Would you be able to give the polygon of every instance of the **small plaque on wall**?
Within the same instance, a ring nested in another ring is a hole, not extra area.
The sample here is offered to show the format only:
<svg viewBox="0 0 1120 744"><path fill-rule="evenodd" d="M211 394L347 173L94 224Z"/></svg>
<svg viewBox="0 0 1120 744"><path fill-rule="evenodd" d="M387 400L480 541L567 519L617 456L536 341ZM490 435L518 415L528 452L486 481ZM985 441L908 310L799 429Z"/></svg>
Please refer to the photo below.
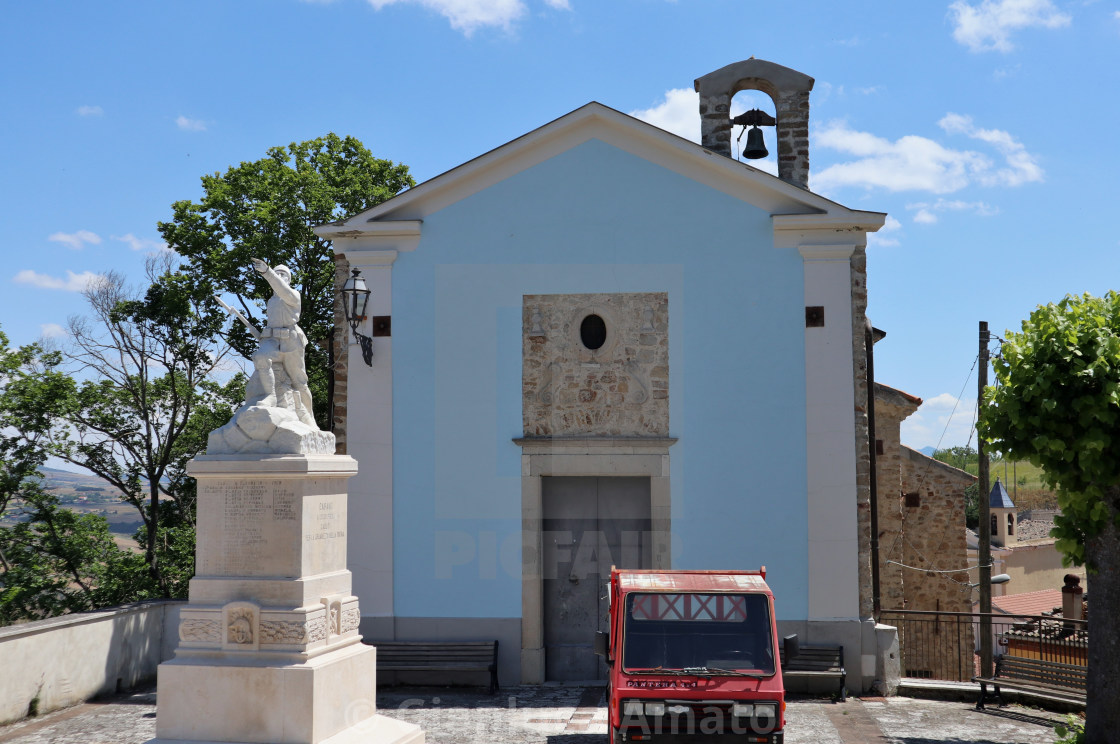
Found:
<svg viewBox="0 0 1120 744"><path fill-rule="evenodd" d="M391 316L372 316L372 337L391 337Z"/></svg>

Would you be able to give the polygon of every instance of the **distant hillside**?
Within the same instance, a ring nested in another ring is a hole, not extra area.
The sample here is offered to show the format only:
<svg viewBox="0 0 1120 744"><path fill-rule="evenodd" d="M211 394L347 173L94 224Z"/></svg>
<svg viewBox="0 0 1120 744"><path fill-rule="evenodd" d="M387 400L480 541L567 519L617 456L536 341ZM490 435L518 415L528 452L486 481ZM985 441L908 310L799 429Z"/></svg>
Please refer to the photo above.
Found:
<svg viewBox="0 0 1120 744"><path fill-rule="evenodd" d="M105 480L91 474L68 471L55 468L44 467L39 470L43 476L45 488L55 493L61 497L70 494L83 494L89 496L100 493L117 498L117 490Z"/></svg>
<svg viewBox="0 0 1120 744"><path fill-rule="evenodd" d="M932 457L936 451L936 448L933 446L928 446L921 448L917 451L929 457Z"/></svg>
<svg viewBox="0 0 1120 744"><path fill-rule="evenodd" d="M53 468L44 467L40 469L46 490L58 497L64 507L81 514L98 514L106 518L113 533L117 535L122 545L135 546L131 537L142 524L141 520L134 507L121 500L119 491L105 480L88 473L79 473Z"/></svg>

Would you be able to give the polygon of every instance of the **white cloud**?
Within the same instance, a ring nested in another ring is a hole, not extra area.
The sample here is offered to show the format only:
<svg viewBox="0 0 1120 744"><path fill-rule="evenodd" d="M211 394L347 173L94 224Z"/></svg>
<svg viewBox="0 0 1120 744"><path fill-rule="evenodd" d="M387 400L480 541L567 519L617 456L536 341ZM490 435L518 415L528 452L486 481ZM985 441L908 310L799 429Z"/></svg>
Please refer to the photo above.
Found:
<svg viewBox="0 0 1120 744"><path fill-rule="evenodd" d="M699 144L701 132L699 110L699 94L691 88L678 88L667 91L662 102L650 108L631 111L630 115L660 128Z"/></svg>
<svg viewBox="0 0 1120 744"><path fill-rule="evenodd" d="M868 233L868 246L891 247L899 246L900 242L897 238L890 235L899 231L902 227L901 222L892 216L888 215L882 228L878 231L874 233Z"/></svg>
<svg viewBox="0 0 1120 744"><path fill-rule="evenodd" d="M112 236L114 240L117 240L128 244L131 249L135 251L143 251L156 252L168 250L167 244L163 241L146 238L139 238L130 233L120 236Z"/></svg>
<svg viewBox="0 0 1120 744"><path fill-rule="evenodd" d="M923 202L907 204L905 209L912 210L917 210L913 221L920 224L933 224L939 221L938 213L949 211L963 211L972 212L979 216L992 216L999 213L998 209L982 201L968 202L961 200L953 200L939 199L935 202Z"/></svg>
<svg viewBox="0 0 1120 744"><path fill-rule="evenodd" d="M201 120L188 118L188 117L180 115L176 120L176 124L179 129L187 131L206 131L207 127L206 123Z"/></svg>
<svg viewBox="0 0 1120 744"><path fill-rule="evenodd" d="M74 250L81 250L85 244L100 244L103 240L96 234L87 230L79 230L73 233L56 232L48 236L48 240L61 243Z"/></svg>
<svg viewBox="0 0 1120 744"><path fill-rule="evenodd" d="M988 145L1004 159L1004 167L997 167L991 156L971 150L955 150L923 136L907 135L893 141L865 132L853 130L843 122L827 122L814 132L813 142L819 146L852 155L855 159L826 167L813 177L813 189L824 192L843 186L878 187L893 191L927 191L938 194L955 192L973 183L988 186L1013 186L1043 180L1043 172L1022 144L1005 131L976 128L970 117L949 113L938 124L949 134L963 134Z"/></svg>
<svg viewBox="0 0 1120 744"><path fill-rule="evenodd" d="M1069 25L1072 17L1058 11L1050 0L983 0L976 6L962 0L950 4L950 15L954 23L953 37L974 52L995 50L1007 53L1014 48L1010 38L1012 32L1031 27L1057 28Z"/></svg>
<svg viewBox="0 0 1120 744"><path fill-rule="evenodd" d="M953 394L943 393L923 402L916 412L901 423L901 439L904 444L916 449L930 446L941 448L970 444L975 448L976 442L974 427L976 403L975 399L967 399L958 400Z"/></svg>
<svg viewBox="0 0 1120 744"><path fill-rule="evenodd" d="M387 6L402 3L411 3L435 12L446 18L454 29L469 37L477 30L484 27L499 27L507 31L511 30L514 23L525 15L527 8L524 0L366 0L377 11ZM570 10L569 0L542 0L546 5L555 9Z"/></svg>
<svg viewBox="0 0 1120 744"><path fill-rule="evenodd" d="M95 105L82 105L76 109L76 113L80 116L86 117L93 116L99 116L103 115L103 110L101 106Z"/></svg>
<svg viewBox="0 0 1120 744"><path fill-rule="evenodd" d="M22 270L13 279L16 283L27 284L40 288L79 292L83 291L92 284L104 280L104 276L87 271L80 274L67 270L65 279L43 274L30 270Z"/></svg>
<svg viewBox="0 0 1120 744"><path fill-rule="evenodd" d="M1021 70L1021 64L1015 64L996 69L992 75L994 80L998 81L1007 78L1017 76Z"/></svg>
<svg viewBox="0 0 1120 744"><path fill-rule="evenodd" d="M1002 130L977 128L969 116L949 113L938 124L949 134L962 134L993 146L1005 159L1006 167L990 172L981 173L978 178L982 184L988 186L1001 185L1016 186L1029 182L1039 182L1043 180L1043 171L1023 145L1007 132Z"/></svg>
<svg viewBox="0 0 1120 744"><path fill-rule="evenodd" d="M42 338L58 338L67 336L68 332L63 326L53 323L40 324L40 334Z"/></svg>
<svg viewBox="0 0 1120 744"><path fill-rule="evenodd" d="M814 190L825 191L844 186L879 187L894 191L916 190L949 193L965 187L971 180L970 174L991 168L990 161L976 152L951 150L930 139L914 135L905 136L893 142L869 133L855 131L842 122L829 122L815 132L813 144L855 156L855 160L828 166L812 177Z"/></svg>

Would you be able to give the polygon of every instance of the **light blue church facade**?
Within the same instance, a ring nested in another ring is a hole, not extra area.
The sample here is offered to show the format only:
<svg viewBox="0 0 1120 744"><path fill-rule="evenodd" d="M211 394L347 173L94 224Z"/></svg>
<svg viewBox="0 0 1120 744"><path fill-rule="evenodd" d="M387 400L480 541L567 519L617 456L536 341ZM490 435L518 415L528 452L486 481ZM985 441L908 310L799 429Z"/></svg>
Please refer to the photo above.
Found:
<svg viewBox="0 0 1120 744"><path fill-rule="evenodd" d="M333 243L342 270L359 269L373 291L369 312L380 323L370 367L352 343L342 392L345 449L360 465L350 487L348 552L366 640L499 639L502 684L595 678L603 672L589 649L605 612L601 578L612 566L740 570L765 565L782 632L798 632L808 641L845 644L852 688L873 682L881 643L870 616L865 349L865 237L883 225L885 215L845 208L806 189L809 78L769 63L749 59L698 80L706 141L700 146L594 102L368 211L316 231ZM781 176L770 175L726 156L719 101L744 88L760 88L776 99Z"/></svg>

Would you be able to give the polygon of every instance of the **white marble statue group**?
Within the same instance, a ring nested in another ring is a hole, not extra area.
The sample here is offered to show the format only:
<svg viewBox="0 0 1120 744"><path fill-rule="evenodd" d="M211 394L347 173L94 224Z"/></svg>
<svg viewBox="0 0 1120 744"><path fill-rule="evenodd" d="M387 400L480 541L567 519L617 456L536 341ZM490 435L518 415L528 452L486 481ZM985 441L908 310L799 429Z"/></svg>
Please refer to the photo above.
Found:
<svg viewBox="0 0 1120 744"><path fill-rule="evenodd" d="M291 271L284 265L270 267L262 259L253 259L253 267L268 283L274 292L266 304L266 327L258 330L239 312L218 300L229 312L237 317L260 342L252 357L254 371L246 386L246 399L229 423L209 434L207 455L238 454L334 454L334 434L320 431L314 419L304 356L307 337L298 324L301 311L300 292L291 286Z"/></svg>

